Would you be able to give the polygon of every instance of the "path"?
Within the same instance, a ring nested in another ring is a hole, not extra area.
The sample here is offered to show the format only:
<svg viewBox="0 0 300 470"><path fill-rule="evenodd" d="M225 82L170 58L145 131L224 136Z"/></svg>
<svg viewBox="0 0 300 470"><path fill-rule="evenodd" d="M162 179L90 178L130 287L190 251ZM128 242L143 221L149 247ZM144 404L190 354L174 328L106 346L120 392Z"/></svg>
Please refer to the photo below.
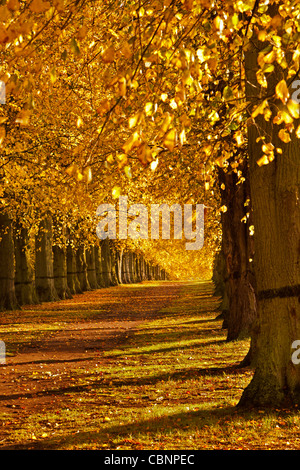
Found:
<svg viewBox="0 0 300 470"><path fill-rule="evenodd" d="M87 370L95 366L98 362L105 363L103 351L125 344L127 336L136 329L140 323L157 315L160 310L170 304L178 295L182 282L166 282L118 286L84 293L73 297L73 299L23 308L25 312L15 312L16 320L22 323L22 314L26 317L26 308L30 310L31 318L35 316L37 323L41 318L49 316L63 322L65 316L74 314L74 318L80 313L91 311L91 318L82 320L66 323L56 331L52 331L42 340L33 340L12 357L7 357L6 364L0 367L0 411L20 417L24 414L28 415L32 409L36 411L51 407L55 409L57 400L62 401L67 392L76 389L76 376L71 372L79 368ZM0 446L2 436L7 437L8 427L0 437ZM5 317L3 312L1 323Z"/></svg>

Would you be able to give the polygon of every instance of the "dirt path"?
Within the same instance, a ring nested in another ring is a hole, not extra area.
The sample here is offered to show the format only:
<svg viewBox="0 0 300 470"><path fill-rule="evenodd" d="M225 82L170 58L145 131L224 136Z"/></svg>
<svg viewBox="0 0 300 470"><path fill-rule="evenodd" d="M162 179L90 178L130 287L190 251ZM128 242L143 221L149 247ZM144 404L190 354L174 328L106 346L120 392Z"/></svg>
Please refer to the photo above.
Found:
<svg viewBox="0 0 300 470"><path fill-rule="evenodd" d="M74 296L73 299L34 306L30 306L31 315L36 315L37 322L45 316L63 321L64 314L67 310L69 315L74 313L74 320L87 310L92 311L92 318L66 323L63 328L49 334L42 340L34 340L19 350L15 356L6 358L6 364L0 367L0 411L8 416L21 418L23 414L28 415L33 408L35 411L64 406L64 400L68 391L76 390L76 376L72 372L79 369L87 370L100 363L105 365L104 351L118 347L122 347L128 337L141 322L159 315L159 311L171 303L178 296L182 283L178 282L173 283L164 281L158 284L154 282L129 286L120 286L97 290ZM0 445L9 430L4 428L2 436L0 427ZM22 312L15 312L18 319L22 323ZM0 314L5 317L5 313Z"/></svg>

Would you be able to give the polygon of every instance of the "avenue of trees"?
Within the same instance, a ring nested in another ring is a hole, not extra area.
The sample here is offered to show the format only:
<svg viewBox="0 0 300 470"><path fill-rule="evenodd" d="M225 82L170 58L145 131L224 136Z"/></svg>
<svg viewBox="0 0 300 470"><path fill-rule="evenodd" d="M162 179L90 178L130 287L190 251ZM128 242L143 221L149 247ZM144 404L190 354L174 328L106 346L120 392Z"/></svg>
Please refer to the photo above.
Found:
<svg viewBox="0 0 300 470"><path fill-rule="evenodd" d="M0 0L0 80L5 86L5 104L0 104L0 219L1 231L0 254L0 303L2 310L27 303L64 298L87 289L146 279L205 278L212 275L221 303L220 308L228 341L251 336L251 346L243 363L256 368L253 379L242 395L240 406L276 406L300 404L300 368L291 361L293 340L300 339L300 135L298 94L300 63L300 0L228 0L128 0L27 0ZM200 252L186 252L183 240L98 240L95 234L97 206L105 202L114 204L120 195L127 195L131 203L205 204L205 244Z"/></svg>

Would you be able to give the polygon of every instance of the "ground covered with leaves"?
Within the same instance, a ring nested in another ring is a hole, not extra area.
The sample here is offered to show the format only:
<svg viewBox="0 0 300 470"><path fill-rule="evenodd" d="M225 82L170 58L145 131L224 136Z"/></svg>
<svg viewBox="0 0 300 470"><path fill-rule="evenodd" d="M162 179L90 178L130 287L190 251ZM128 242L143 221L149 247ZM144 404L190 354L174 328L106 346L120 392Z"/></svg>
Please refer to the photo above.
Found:
<svg viewBox="0 0 300 470"><path fill-rule="evenodd" d="M219 302L213 295L213 285L209 282L177 282L161 281L113 287L84 293L68 300L25 307L20 311L1 313L0 339L5 341L7 351L6 364L0 365L0 449L66 449L145 450L200 449L296 449L300 448L299 413L295 410L242 410L236 407L243 390L252 378L253 370L238 366L250 347L248 339L228 343L217 309Z"/></svg>

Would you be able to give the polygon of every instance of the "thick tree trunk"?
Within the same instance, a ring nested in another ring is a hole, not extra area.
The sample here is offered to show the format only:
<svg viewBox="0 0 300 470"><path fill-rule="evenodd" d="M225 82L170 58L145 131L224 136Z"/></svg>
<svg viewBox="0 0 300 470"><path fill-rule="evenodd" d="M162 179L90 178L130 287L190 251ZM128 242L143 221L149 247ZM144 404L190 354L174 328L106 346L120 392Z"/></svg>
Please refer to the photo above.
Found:
<svg viewBox="0 0 300 470"><path fill-rule="evenodd" d="M87 266L86 257L86 250L84 246L85 245L80 245L77 247L76 254L76 260L77 276L79 281L80 287L82 292L87 291L91 289L88 278Z"/></svg>
<svg viewBox="0 0 300 470"><path fill-rule="evenodd" d="M136 256L136 269L136 282L138 282L138 283L142 281L142 273L141 269L142 265L141 260L141 256L137 255Z"/></svg>
<svg viewBox="0 0 300 470"><path fill-rule="evenodd" d="M107 286L106 280L104 275L102 259L102 250L101 245L96 245L94 246L95 254L95 264L97 281L98 287L103 288Z"/></svg>
<svg viewBox="0 0 300 470"><path fill-rule="evenodd" d="M256 316L256 303L254 275L252 268L252 263L248 260L253 258L254 254L253 249L253 244L249 232L249 226L252 220L251 214L247 219L246 214L249 210L249 206L245 206L245 202L250 196L250 190L248 187L248 176L247 161L245 160L239 169L245 178L244 183L238 183L238 178L236 173L232 170L219 169L219 183L225 185L225 189L221 191L222 197L222 204L227 207L227 211L222 214L222 253L225 262L224 297L224 302L228 301L228 311L226 312L225 308L226 304L222 306L222 312L225 317L224 325L227 329L227 340L230 341L249 336L251 333L251 329ZM245 222L241 221L245 218Z"/></svg>
<svg viewBox="0 0 300 470"><path fill-rule="evenodd" d="M76 257L76 251L74 247L70 244L68 244L66 249L67 269L67 279L68 287L70 291L71 295L77 294L82 292L78 278L77 274Z"/></svg>
<svg viewBox="0 0 300 470"><path fill-rule="evenodd" d="M116 249L112 240L110 240L109 243L110 266L110 273L111 285L118 285L117 265L117 256Z"/></svg>
<svg viewBox="0 0 300 470"><path fill-rule="evenodd" d="M53 248L53 265L54 283L56 291L60 299L66 299L72 297L71 292L68 285L67 262L67 250L65 246L54 245Z"/></svg>
<svg viewBox="0 0 300 470"><path fill-rule="evenodd" d="M54 301L59 299L54 284L53 262L52 243L52 220L50 216L45 216L40 223L39 230L35 240L35 284L38 297L40 302L49 301Z"/></svg>
<svg viewBox="0 0 300 470"><path fill-rule="evenodd" d="M124 284L128 284L130 282L129 279L129 270L128 266L129 258L129 254L127 251L123 253L122 271L122 276L123 282Z"/></svg>
<svg viewBox="0 0 300 470"><path fill-rule="evenodd" d="M117 274L118 284L122 284L123 283L122 274L123 253L123 250L122 248L118 250L116 254L116 270Z"/></svg>
<svg viewBox="0 0 300 470"><path fill-rule="evenodd" d="M0 309L5 309L12 310L18 307L15 291L15 277L14 254L14 246L12 222L7 214L3 212L0 212Z"/></svg>
<svg viewBox="0 0 300 470"><path fill-rule="evenodd" d="M104 286L106 287L111 285L111 261L110 257L109 240L105 239L101 241L101 261L102 277Z"/></svg>
<svg viewBox="0 0 300 470"><path fill-rule="evenodd" d="M20 305L33 304L38 302L34 281L34 271L31 258L29 243L29 236L28 229L18 225L15 229L14 241L15 255L15 291L17 300Z"/></svg>
<svg viewBox="0 0 300 470"><path fill-rule="evenodd" d="M86 249L87 272L89 284L91 289L97 289L98 287L96 271L96 266L95 253L94 246L91 246Z"/></svg>
<svg viewBox="0 0 300 470"><path fill-rule="evenodd" d="M300 367L292 361L292 343L300 338L300 197L300 187L299 142L294 133L290 133L291 141L284 144L278 137L278 132L283 126L273 125L273 118L283 103L269 101L273 115L268 122L260 115L256 120L256 124L249 127L250 180L255 233L255 262L258 304L258 315L255 340L256 345L255 352L256 367L253 379L242 395L240 404L250 406L277 406L300 403ZM266 46L254 37L254 48L246 54L247 92L247 100L257 97L258 84L256 80L257 60L257 52ZM275 148L283 148L283 155L277 154L275 160L264 166L258 166L256 162L261 155L261 142L257 141L258 131L267 136L266 142L272 142ZM272 96L276 85L288 71L283 72L276 66L274 71L269 77L266 95ZM294 123L296 129L300 121ZM270 14L274 13L270 7Z"/></svg>

